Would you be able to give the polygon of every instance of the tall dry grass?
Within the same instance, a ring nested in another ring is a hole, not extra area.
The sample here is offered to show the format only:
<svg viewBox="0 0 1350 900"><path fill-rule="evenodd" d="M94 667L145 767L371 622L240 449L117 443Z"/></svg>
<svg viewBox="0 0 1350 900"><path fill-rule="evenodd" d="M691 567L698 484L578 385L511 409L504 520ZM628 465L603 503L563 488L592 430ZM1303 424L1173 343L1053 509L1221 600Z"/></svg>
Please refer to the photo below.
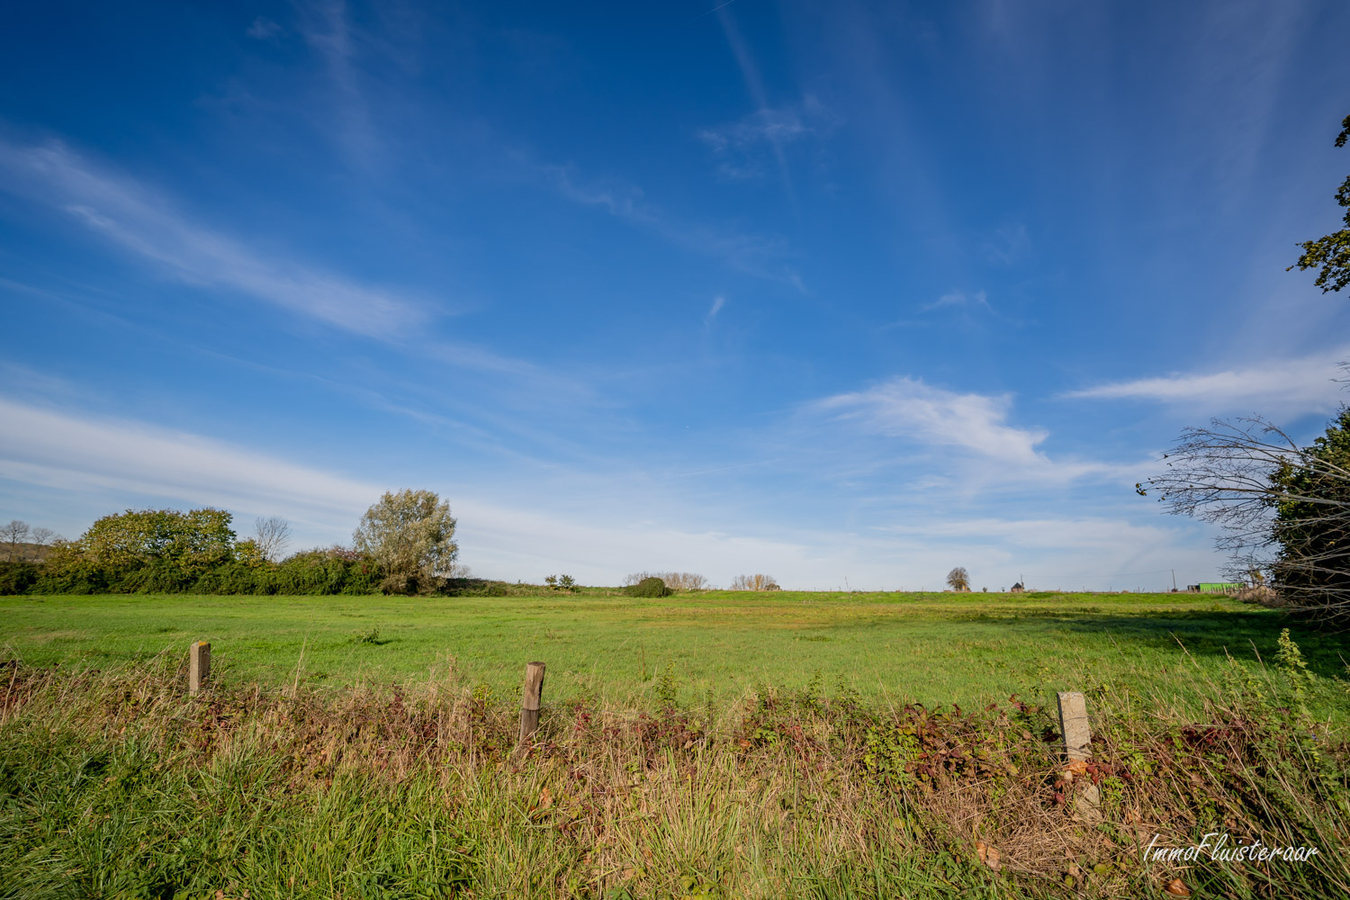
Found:
<svg viewBox="0 0 1350 900"><path fill-rule="evenodd" d="M583 700L546 710L536 742L515 748L516 701L459 682L453 671L422 684L330 692L221 684L196 701L184 697L185 663L164 657L147 667L103 672L31 668L11 659L0 673L0 897L342 897L745 897L1148 897L1175 880L1199 897L1350 897L1350 789L1346 743L1305 713L1308 694L1342 688L1299 672L1296 648L1260 678L1211 684L1203 715L1172 708L1165 698L1096 688L1090 697L1095 733L1092 762L1071 772L1059 757L1051 712L1017 699L976 712L898 704L864 705L842 688L827 698L817 683L797 694L759 693L728 707L682 699L672 673L663 678L660 710L637 711ZM1217 830L1237 840L1320 848L1312 861L1261 866L1207 860L1171 865L1144 860L1147 845L1186 847ZM1101 799L1096 809L1081 802L1093 787Z"/></svg>

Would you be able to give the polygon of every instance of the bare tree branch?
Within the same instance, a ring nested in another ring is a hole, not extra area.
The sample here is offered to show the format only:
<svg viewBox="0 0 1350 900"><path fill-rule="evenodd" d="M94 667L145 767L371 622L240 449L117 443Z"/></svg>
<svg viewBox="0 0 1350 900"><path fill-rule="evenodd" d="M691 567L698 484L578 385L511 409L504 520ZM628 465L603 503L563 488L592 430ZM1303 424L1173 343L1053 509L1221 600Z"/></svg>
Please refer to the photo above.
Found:
<svg viewBox="0 0 1350 900"><path fill-rule="evenodd" d="M1350 412L1343 411L1338 421L1310 447L1301 448L1281 429L1260 417L1212 421L1208 428L1187 428L1168 455L1165 473L1135 487L1140 494L1157 493L1168 512L1213 523L1221 529L1215 544L1231 556L1230 574L1260 583L1251 573L1268 573L1282 605L1329 623L1350 624L1350 454L1343 442L1349 438Z"/></svg>
<svg viewBox="0 0 1350 900"><path fill-rule="evenodd" d="M255 522L255 541L263 558L271 562L278 562L290 540L290 529L287 521L277 516L258 518Z"/></svg>

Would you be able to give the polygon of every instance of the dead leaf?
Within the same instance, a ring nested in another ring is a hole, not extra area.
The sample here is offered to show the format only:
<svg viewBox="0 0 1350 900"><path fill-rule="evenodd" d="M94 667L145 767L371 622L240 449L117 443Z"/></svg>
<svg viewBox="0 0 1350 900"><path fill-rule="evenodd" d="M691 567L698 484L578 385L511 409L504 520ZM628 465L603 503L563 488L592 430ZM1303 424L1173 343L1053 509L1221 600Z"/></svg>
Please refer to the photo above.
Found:
<svg viewBox="0 0 1350 900"><path fill-rule="evenodd" d="M1174 896L1187 897L1191 896L1191 892L1180 878L1176 878L1164 883L1163 891Z"/></svg>
<svg viewBox="0 0 1350 900"><path fill-rule="evenodd" d="M996 872L1001 869L1000 854L998 850L982 841L976 841L976 848L980 861Z"/></svg>
<svg viewBox="0 0 1350 900"><path fill-rule="evenodd" d="M544 787L541 792L538 803L537 808L541 810L549 808L553 802L553 797L549 787Z"/></svg>
<svg viewBox="0 0 1350 900"><path fill-rule="evenodd" d="M1084 760L1074 760L1068 765L1067 770L1075 775L1081 775L1086 773L1088 769L1088 763Z"/></svg>

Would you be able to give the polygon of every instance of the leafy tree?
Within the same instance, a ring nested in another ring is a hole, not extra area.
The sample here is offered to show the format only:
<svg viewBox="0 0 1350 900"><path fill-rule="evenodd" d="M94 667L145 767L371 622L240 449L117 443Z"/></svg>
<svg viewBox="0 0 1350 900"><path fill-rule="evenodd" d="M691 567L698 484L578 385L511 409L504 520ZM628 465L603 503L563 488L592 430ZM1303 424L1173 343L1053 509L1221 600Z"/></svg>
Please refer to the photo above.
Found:
<svg viewBox="0 0 1350 900"><path fill-rule="evenodd" d="M366 512L354 534L355 548L376 562L387 573L382 587L389 593L409 593L432 588L436 578L450 574L459 549L453 540L456 522L451 516L448 503L442 502L436 493L424 490L403 490L396 493L388 492Z"/></svg>
<svg viewBox="0 0 1350 900"><path fill-rule="evenodd" d="M233 559L235 534L231 527L232 517L228 511L202 507L185 513L174 510L133 510L102 517L76 542L76 549L94 563L113 570L127 570L153 565L175 570L186 576Z"/></svg>
<svg viewBox="0 0 1350 900"><path fill-rule="evenodd" d="M953 591L964 592L970 591L970 582L969 575L966 569L958 566L952 569L948 574L946 580L948 585Z"/></svg>
<svg viewBox="0 0 1350 900"><path fill-rule="evenodd" d="M1300 270L1321 269L1314 283L1325 292L1338 291L1350 284L1350 176L1347 177L1335 194L1338 205L1348 208L1343 219L1347 227L1312 241L1306 241L1300 244L1304 251L1295 264ZM1336 148L1344 147L1350 135L1350 116L1346 116L1342 123L1342 129L1335 141ZM1290 265L1287 271L1295 267Z"/></svg>

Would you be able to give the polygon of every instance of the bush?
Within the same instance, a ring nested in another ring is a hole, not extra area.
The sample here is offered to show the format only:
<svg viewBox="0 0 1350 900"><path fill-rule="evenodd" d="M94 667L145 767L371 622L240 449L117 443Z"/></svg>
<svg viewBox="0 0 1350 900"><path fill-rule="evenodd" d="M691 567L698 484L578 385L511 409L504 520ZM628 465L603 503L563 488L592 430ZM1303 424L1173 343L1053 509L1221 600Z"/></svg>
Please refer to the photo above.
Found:
<svg viewBox="0 0 1350 900"><path fill-rule="evenodd" d="M633 585L627 587L623 590L628 596L646 598L659 598L669 596L672 592L660 577L650 576Z"/></svg>
<svg viewBox="0 0 1350 900"><path fill-rule="evenodd" d="M708 589L708 582L706 577L695 573L681 572L666 572L650 573L646 571L627 575L624 581L624 586L633 586L645 579L653 577L661 579L671 591L691 591Z"/></svg>
<svg viewBox="0 0 1350 900"><path fill-rule="evenodd" d="M1236 593L1235 598L1239 601L1274 607L1281 606L1280 599L1275 591L1268 586L1259 584L1245 587Z"/></svg>
<svg viewBox="0 0 1350 900"><path fill-rule="evenodd" d="M0 562L0 595L16 595L24 593L38 581L38 568L32 564L27 562Z"/></svg>
<svg viewBox="0 0 1350 900"><path fill-rule="evenodd" d="M386 576L382 568L373 561L356 552L339 547L316 549L295 554L274 569L275 590L268 593L289 594L379 594Z"/></svg>

